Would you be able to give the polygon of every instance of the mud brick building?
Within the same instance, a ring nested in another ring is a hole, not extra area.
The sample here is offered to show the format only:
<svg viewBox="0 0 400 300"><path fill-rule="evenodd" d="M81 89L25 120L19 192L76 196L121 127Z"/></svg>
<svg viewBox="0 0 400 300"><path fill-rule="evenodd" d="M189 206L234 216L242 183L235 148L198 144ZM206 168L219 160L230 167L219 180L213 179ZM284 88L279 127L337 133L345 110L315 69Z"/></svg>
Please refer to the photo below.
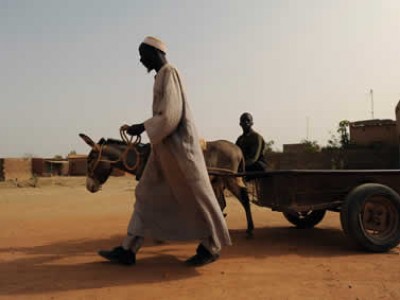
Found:
<svg viewBox="0 0 400 300"><path fill-rule="evenodd" d="M27 180L32 178L31 165L32 165L31 158L2 158L0 161L0 181L9 180L20 181Z"/></svg>
<svg viewBox="0 0 400 300"><path fill-rule="evenodd" d="M363 121L351 122L349 127L350 133L350 143L355 145L366 146L390 146L397 147L398 141L397 122L393 120L387 119L379 120L381 119L372 119Z"/></svg>

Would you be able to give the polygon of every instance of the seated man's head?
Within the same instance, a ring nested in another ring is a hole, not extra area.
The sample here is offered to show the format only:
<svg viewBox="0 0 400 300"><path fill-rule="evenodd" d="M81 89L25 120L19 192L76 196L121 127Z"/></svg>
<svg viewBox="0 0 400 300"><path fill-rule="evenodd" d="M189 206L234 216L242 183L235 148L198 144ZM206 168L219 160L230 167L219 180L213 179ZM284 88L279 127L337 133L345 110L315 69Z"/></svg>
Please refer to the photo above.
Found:
<svg viewBox="0 0 400 300"><path fill-rule="evenodd" d="M253 118L251 114L247 112L245 113L243 113L240 118L240 125L242 128L244 132L248 132L251 128L253 124Z"/></svg>

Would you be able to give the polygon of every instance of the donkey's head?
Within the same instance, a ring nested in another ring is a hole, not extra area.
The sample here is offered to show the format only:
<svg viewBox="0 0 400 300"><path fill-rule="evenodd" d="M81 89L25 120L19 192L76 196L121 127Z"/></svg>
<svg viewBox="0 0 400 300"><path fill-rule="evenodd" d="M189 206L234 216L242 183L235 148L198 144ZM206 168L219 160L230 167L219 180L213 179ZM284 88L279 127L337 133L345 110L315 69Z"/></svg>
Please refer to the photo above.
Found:
<svg viewBox="0 0 400 300"><path fill-rule="evenodd" d="M86 186L87 190L93 193L99 191L102 185L106 182L110 175L113 169L113 161L117 161L121 155L121 150L116 147L111 147L105 143L107 142L103 137L97 144L90 138L84 134L78 134L91 148L87 158L87 171Z"/></svg>
<svg viewBox="0 0 400 300"><path fill-rule="evenodd" d="M111 139L106 140L102 138L97 144L90 138L84 134L80 134L80 136L91 148L87 158L87 173L86 188L92 193L97 192L109 177L114 167L136 175L136 179L139 180L142 174L151 150L150 148L150 144L141 144L140 141L129 145L123 141Z"/></svg>

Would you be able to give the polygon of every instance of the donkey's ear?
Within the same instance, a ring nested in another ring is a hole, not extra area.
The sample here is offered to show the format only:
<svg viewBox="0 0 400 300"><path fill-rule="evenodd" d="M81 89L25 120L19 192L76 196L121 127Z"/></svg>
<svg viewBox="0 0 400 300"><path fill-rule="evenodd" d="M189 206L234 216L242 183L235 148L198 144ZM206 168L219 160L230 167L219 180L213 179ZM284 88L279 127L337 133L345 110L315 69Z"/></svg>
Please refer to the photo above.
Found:
<svg viewBox="0 0 400 300"><path fill-rule="evenodd" d="M92 148L96 148L97 145L95 143L91 138L86 135L82 133L80 133L79 136Z"/></svg>

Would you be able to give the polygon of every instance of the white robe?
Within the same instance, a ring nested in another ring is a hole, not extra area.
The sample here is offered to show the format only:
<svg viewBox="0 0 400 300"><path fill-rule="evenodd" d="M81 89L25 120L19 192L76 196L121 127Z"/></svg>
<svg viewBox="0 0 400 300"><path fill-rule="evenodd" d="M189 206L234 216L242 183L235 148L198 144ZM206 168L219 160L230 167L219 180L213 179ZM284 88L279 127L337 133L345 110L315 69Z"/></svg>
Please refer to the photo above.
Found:
<svg viewBox="0 0 400 300"><path fill-rule="evenodd" d="M144 122L144 125L152 146L152 150L142 176L136 188L136 200L133 215L128 230L129 236L149 236L162 240L205 240L209 239L214 249L219 250L221 246L231 244L230 238L226 224L210 183L203 155L200 146L198 134L187 102L180 77L177 71L173 66L166 64L160 69L155 78L153 101L153 117Z"/></svg>

